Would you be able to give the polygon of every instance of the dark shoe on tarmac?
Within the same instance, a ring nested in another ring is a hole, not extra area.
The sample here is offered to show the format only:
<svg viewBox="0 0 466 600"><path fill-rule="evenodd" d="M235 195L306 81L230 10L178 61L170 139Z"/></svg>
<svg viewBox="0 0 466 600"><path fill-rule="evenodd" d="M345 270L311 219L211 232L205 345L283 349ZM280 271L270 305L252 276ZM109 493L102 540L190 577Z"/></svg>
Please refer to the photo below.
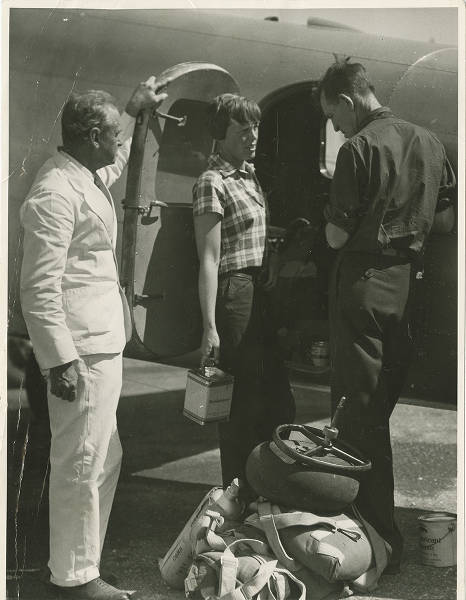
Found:
<svg viewBox="0 0 466 600"><path fill-rule="evenodd" d="M398 575L401 571L401 565L400 561L390 561L382 573L382 576L389 575Z"/></svg>
<svg viewBox="0 0 466 600"><path fill-rule="evenodd" d="M42 583L46 585L53 586L50 580L51 572L48 565L41 570L39 578ZM118 582L118 578L114 574L109 572L101 571L101 574L104 578L107 583L113 586L117 586Z"/></svg>
<svg viewBox="0 0 466 600"><path fill-rule="evenodd" d="M64 587L51 584L56 593L57 600L130 600L130 593L119 589L112 586L99 577L82 585L70 587Z"/></svg>

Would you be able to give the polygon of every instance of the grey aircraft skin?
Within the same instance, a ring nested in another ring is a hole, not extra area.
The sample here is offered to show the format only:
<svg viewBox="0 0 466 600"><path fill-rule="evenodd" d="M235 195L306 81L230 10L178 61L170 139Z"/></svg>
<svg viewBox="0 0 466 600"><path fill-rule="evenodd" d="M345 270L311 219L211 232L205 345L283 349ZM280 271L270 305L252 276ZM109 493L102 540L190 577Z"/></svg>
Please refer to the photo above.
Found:
<svg viewBox="0 0 466 600"><path fill-rule="evenodd" d="M450 161L457 173L458 129L458 51L456 47L374 36L327 23L297 25L190 10L86 10L10 8L9 91L9 335L26 336L20 309L18 287L21 252L19 209L38 169L61 142L60 109L72 89L102 88L114 95L121 108L137 82L151 75L172 74L168 97L158 112L185 119L184 125L162 116L150 116L147 137L140 130L139 151L134 143L127 174L112 189L118 215L120 276L133 314L133 338L126 350L127 356L184 365L196 364L201 328L197 291L197 261L192 229L191 188L213 146L203 124L205 104L215 95L235 90L259 102L263 113L255 168L269 199L272 223L278 239L297 218L307 220L285 249L283 273L274 296L279 332L290 366L326 383L329 369L314 368L309 359L311 342L328 338L326 295L328 273L333 257L322 238L322 209L328 198L332 170L326 162L329 131L314 93L319 80L335 59L348 57L367 66L379 100L401 117L431 129L444 144ZM405 393L431 401L456 402L457 342L457 226L447 234L431 234L426 254L423 279L419 280L415 315L416 355Z"/></svg>

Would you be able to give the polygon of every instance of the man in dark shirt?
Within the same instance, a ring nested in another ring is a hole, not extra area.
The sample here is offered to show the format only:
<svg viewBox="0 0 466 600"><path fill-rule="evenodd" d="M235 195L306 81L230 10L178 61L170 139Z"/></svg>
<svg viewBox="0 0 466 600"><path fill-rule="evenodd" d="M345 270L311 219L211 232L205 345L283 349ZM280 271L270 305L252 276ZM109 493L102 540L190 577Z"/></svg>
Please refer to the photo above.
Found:
<svg viewBox="0 0 466 600"><path fill-rule="evenodd" d="M347 139L338 153L329 202L325 210L327 243L339 251L330 283L330 340L332 360L332 413L341 397L346 396L347 402L338 425L341 439L357 448L372 461L372 469L361 483L356 503L362 514L392 547L391 562L387 571L398 572L403 540L394 518L394 484L389 419L405 381L412 343L409 327L409 316L417 259L422 254L425 242L434 222L436 211L442 210L445 223L445 210L455 213L446 199L439 203L438 199L446 196L456 182L441 143L431 132L397 117L378 102L363 66L357 63L341 62L331 66L320 83L320 102L325 116L332 120L335 131L341 130Z"/></svg>

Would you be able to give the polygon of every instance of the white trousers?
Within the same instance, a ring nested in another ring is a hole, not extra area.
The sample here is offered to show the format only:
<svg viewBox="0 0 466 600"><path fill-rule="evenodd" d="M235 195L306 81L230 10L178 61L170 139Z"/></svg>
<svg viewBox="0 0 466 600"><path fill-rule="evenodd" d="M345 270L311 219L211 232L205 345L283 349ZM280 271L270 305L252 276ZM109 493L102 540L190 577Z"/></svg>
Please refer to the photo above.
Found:
<svg viewBox="0 0 466 600"><path fill-rule="evenodd" d="M51 432L50 511L50 557L51 582L60 586L74 586L83 584L99 576L100 557L121 465L122 452L116 422L116 412L122 384L122 354L100 354L80 357L74 364L78 374L77 395L72 403L48 393Z"/></svg>

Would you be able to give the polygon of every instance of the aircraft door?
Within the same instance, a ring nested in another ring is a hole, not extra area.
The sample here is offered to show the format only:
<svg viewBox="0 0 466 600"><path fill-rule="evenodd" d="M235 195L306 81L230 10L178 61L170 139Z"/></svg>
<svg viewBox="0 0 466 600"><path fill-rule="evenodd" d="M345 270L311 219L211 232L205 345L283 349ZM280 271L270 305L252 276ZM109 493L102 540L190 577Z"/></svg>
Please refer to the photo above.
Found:
<svg viewBox="0 0 466 600"><path fill-rule="evenodd" d="M207 130L205 114L207 103L219 93L238 93L238 86L228 72L215 65L203 63L183 63L170 68L159 76L172 78L167 91L169 96L155 114L142 114L138 116L129 160L122 242L121 281L129 304L133 322L133 336L125 351L126 356L165 361L189 353L199 348L202 330L197 288L198 262L192 222L192 188L196 179L205 168L212 146L212 139Z"/></svg>
<svg viewBox="0 0 466 600"><path fill-rule="evenodd" d="M452 232L444 234L431 233L427 242L424 258L424 274L422 279L418 280L417 303L414 315L414 326L417 355L411 370L410 386L416 393L454 404L457 400L457 271L458 239L455 227ZM453 168L457 172L458 126L456 103L458 92L458 48L445 48L431 53L423 57L410 67L394 89L389 104L396 115L419 124L434 132L442 140Z"/></svg>
<svg viewBox="0 0 466 600"><path fill-rule="evenodd" d="M412 121L434 132L442 141L445 146L448 156L456 171L457 161L457 140L458 130L457 111L452 109L452 104L456 102L458 91L458 48L445 48L431 53L423 57L410 67L394 88L388 104L395 114L407 120Z"/></svg>

